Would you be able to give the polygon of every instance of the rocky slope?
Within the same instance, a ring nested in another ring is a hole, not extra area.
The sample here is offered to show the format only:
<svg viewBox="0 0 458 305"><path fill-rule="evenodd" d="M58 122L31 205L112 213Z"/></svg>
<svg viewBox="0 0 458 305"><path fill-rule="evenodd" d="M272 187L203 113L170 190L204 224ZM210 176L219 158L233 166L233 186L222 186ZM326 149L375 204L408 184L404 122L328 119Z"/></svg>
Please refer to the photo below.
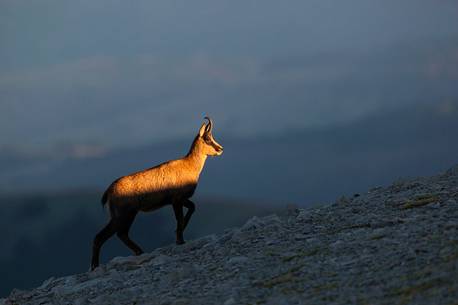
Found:
<svg viewBox="0 0 458 305"><path fill-rule="evenodd" d="M220 235L213 235L190 241L183 246L172 245L138 257L117 258L93 272L48 280L32 291L13 291L8 298L0 300L1 304L226 304L458 304L458 166L438 176L399 181L386 188L374 188L367 193L350 199L342 198L331 205L307 210L291 208L281 215L274 215L262 218L254 217L240 228L228 230Z"/></svg>

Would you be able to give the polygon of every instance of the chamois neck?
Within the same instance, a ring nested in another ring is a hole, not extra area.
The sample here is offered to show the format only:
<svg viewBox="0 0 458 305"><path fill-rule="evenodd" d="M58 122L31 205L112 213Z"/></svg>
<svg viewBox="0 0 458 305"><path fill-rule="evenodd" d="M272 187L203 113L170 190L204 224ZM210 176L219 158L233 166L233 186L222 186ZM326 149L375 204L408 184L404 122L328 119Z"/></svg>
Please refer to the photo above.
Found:
<svg viewBox="0 0 458 305"><path fill-rule="evenodd" d="M200 173L204 167L207 156L202 150L202 149L201 145L199 145L197 137L192 144L190 150L184 159L189 163L191 167L195 169Z"/></svg>

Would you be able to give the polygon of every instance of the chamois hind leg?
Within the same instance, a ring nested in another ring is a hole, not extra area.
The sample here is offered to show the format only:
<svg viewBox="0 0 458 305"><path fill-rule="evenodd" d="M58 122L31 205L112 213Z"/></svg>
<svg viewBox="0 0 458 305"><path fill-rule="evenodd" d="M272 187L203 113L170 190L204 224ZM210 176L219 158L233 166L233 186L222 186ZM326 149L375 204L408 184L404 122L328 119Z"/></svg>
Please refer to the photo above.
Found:
<svg viewBox="0 0 458 305"><path fill-rule="evenodd" d="M183 206L181 202L176 202L178 203L173 203L174 214L175 214L177 224L176 233L176 244L179 245L184 244L185 242L183 237L184 223L183 210Z"/></svg>
<svg viewBox="0 0 458 305"><path fill-rule="evenodd" d="M128 234L131 226L136 216L136 212L132 212L123 217L118 220L119 224L117 234L118 238L129 248L133 251L135 255L139 255L145 252L134 242L130 239Z"/></svg>
<svg viewBox="0 0 458 305"><path fill-rule="evenodd" d="M191 200L187 199L183 202L183 206L187 208L187 211L185 217L184 215L184 219L183 232L187 226L190 219L195 210L195 205Z"/></svg>
<svg viewBox="0 0 458 305"><path fill-rule="evenodd" d="M113 219L111 219L109 223L98 233L94 239L93 244L92 257L91 266L91 270L93 270L100 265L99 264L100 249L105 242L111 237L113 236L116 231L116 227L115 223Z"/></svg>

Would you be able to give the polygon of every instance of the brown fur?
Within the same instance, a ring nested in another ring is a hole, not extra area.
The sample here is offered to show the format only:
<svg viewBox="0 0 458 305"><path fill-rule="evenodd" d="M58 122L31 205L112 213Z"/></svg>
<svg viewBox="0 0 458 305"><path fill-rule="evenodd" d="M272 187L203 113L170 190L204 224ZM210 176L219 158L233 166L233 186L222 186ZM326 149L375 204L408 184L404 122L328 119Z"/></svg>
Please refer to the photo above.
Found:
<svg viewBox="0 0 458 305"><path fill-rule="evenodd" d="M146 212L155 210L169 204L173 206L177 222L177 244L184 244L183 232L195 208L193 203L188 199L193 195L206 160L207 156L221 155L223 148L213 138L211 133L212 127L212 122L209 118L209 123L201 127L191 146L189 153L183 158L166 162L154 167L119 178L110 185L103 195L102 204L108 203L111 217L107 226L97 234L94 240L92 262L91 269L97 268L99 261L99 252L103 243L115 233L137 255L144 252L128 236L128 232L136 214L140 211ZM188 212L183 217L182 207L188 208Z"/></svg>

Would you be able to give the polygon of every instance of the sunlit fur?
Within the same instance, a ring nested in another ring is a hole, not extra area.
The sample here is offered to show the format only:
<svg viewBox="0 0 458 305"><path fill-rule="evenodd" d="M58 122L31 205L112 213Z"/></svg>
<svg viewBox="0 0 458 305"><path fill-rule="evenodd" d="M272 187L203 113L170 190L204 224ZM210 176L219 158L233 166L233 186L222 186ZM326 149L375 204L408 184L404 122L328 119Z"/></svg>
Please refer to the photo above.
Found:
<svg viewBox="0 0 458 305"><path fill-rule="evenodd" d="M111 218L107 226L98 233L94 240L92 262L91 269L97 268L99 261L99 254L102 244L115 233L137 255L143 252L128 236L129 229L138 211L151 211L169 204L173 206L177 222L177 244L184 244L183 232L195 208L193 203L188 199L193 195L206 160L208 156L222 155L223 147L215 141L212 135L212 122L209 118L208 124L203 124L193 142L187 155L180 159L169 161L148 169L119 178L110 185L102 197L102 204L108 203ZM187 214L183 217L183 206L188 208Z"/></svg>

